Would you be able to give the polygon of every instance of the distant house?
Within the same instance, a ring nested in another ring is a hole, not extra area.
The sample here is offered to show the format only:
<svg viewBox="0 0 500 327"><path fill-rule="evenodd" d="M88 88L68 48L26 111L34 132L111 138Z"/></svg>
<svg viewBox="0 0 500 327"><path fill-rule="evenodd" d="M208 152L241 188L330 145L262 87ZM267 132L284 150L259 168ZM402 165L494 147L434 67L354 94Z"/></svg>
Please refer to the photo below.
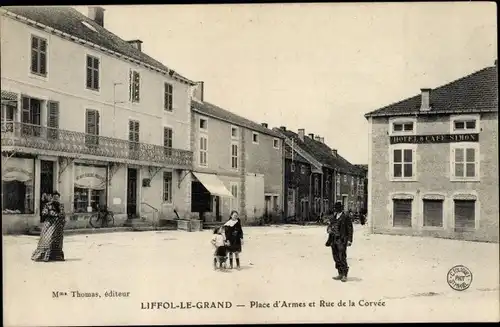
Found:
<svg viewBox="0 0 500 327"><path fill-rule="evenodd" d="M360 207L362 212L366 214L368 207L368 165L361 164L357 164L355 165L361 172L362 170L363 174L360 178L358 182L358 201L360 201Z"/></svg>
<svg viewBox="0 0 500 327"><path fill-rule="evenodd" d="M195 178L192 183L192 211L201 213L202 218L206 225L227 220L231 210L236 210L240 213L243 223L253 224L259 221L263 216L273 216L280 219L283 208L283 196L284 158L283 137L270 129L264 124L259 124L205 101L204 102L201 83L192 102L192 146L194 153L194 167L193 174Z"/></svg>
<svg viewBox="0 0 500 327"><path fill-rule="evenodd" d="M296 152L310 164L309 187L304 179L302 179L296 194L304 194L309 190L309 195L308 199L303 198L299 199L303 207L307 208L299 212L307 212L308 216L305 220L315 220L322 214L333 208L334 202L339 201L343 204L344 210L350 210L354 212L359 212L362 203L358 202L358 190L357 185L364 173L339 155L336 149L332 149L324 143L324 138L312 134L306 135L304 129L299 129L297 133L288 130L284 127L273 129L286 137L285 141L287 146L293 147ZM290 176L285 176L285 180L289 182L295 180L291 169L286 171ZM289 191L285 195L295 195L293 192ZM286 161L291 161L287 157ZM290 200L287 198L286 203Z"/></svg>
<svg viewBox="0 0 500 327"><path fill-rule="evenodd" d="M499 238L498 137L498 72L496 61L494 67L488 67L434 89L422 88L420 94L371 112L365 115L370 124L369 189L369 224L373 232L380 233L428 236L498 242Z"/></svg>

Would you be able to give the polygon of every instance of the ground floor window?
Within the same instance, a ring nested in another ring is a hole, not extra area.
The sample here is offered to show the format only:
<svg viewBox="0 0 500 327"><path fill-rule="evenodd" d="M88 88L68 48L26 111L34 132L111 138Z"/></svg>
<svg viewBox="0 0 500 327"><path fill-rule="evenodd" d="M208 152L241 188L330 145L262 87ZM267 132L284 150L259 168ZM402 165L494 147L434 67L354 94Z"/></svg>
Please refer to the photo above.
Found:
<svg viewBox="0 0 500 327"><path fill-rule="evenodd" d="M412 200L408 199L393 199L393 227L412 227L411 217L412 219Z"/></svg>
<svg viewBox="0 0 500 327"><path fill-rule="evenodd" d="M172 203L172 172L163 172L163 202L166 203Z"/></svg>
<svg viewBox="0 0 500 327"><path fill-rule="evenodd" d="M455 212L455 229L475 229L475 200L454 200Z"/></svg>
<svg viewBox="0 0 500 327"><path fill-rule="evenodd" d="M7 160L2 168L2 214L30 214L34 213L34 159L30 158L20 158L12 157Z"/></svg>
<svg viewBox="0 0 500 327"><path fill-rule="evenodd" d="M423 202L423 211L424 227L443 227L443 200L436 200L424 199Z"/></svg>
<svg viewBox="0 0 500 327"><path fill-rule="evenodd" d="M83 165L75 165L74 198L73 208L75 213L95 212L102 208L106 207L106 184L107 186L106 177L106 167L102 167Z"/></svg>

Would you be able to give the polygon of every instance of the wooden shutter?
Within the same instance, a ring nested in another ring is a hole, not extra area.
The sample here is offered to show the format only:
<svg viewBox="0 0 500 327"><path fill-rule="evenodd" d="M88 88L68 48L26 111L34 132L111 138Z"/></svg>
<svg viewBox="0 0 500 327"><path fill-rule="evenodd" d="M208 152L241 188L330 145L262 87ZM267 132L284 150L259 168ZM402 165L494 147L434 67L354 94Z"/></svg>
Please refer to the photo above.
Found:
<svg viewBox="0 0 500 327"><path fill-rule="evenodd" d="M423 199L423 210L424 226L437 227L443 227L443 200L437 200Z"/></svg>
<svg viewBox="0 0 500 327"><path fill-rule="evenodd" d="M29 124L31 124L31 117L30 98L26 97L22 97L22 123Z"/></svg>
<svg viewBox="0 0 500 327"><path fill-rule="evenodd" d="M393 226L398 227L411 227L412 204L412 200L404 199L393 199Z"/></svg>
<svg viewBox="0 0 500 327"><path fill-rule="evenodd" d="M40 59L39 57L40 67L40 74L45 75L46 75L47 71L46 70L47 67L46 62L47 59L46 54L46 49L47 45L46 40L40 39L39 40L39 53Z"/></svg>
<svg viewBox="0 0 500 327"><path fill-rule="evenodd" d="M97 133L97 111L93 110L87 110L86 113L86 133L89 134L96 135Z"/></svg>
<svg viewBox="0 0 500 327"><path fill-rule="evenodd" d="M39 68L38 65L38 38L32 36L31 41L31 72L36 73L38 73Z"/></svg>
<svg viewBox="0 0 500 327"><path fill-rule="evenodd" d="M47 135L49 139L57 139L58 137L59 119L59 103L57 102L49 101L48 104L47 109L48 107L47 115L48 113L47 122L47 126L48 128Z"/></svg>
<svg viewBox="0 0 500 327"><path fill-rule="evenodd" d="M132 89L133 91L132 75L132 70L129 70L129 100L132 101L133 99L133 94ZM130 124L129 125L130 127Z"/></svg>
<svg viewBox="0 0 500 327"><path fill-rule="evenodd" d="M471 229L475 228L475 200L455 200L455 229Z"/></svg>
<svg viewBox="0 0 500 327"><path fill-rule="evenodd" d="M93 83L92 85L93 89L98 90L99 88L99 59L97 58L93 58Z"/></svg>

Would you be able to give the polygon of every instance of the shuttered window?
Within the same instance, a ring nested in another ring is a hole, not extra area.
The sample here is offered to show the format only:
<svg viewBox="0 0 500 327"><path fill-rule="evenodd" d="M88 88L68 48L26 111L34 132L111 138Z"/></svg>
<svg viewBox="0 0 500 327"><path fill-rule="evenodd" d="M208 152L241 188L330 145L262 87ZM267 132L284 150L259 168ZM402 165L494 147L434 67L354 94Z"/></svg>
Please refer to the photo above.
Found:
<svg viewBox="0 0 500 327"><path fill-rule="evenodd" d="M206 137L202 136L200 138L200 156L199 158L200 162L199 162L201 166L207 166L207 158L208 144L208 140Z"/></svg>
<svg viewBox="0 0 500 327"><path fill-rule="evenodd" d="M55 140L53 139L58 139L59 135L58 133L59 123L59 103L54 101L49 101L47 105L47 115L48 113L47 122L47 138L50 139Z"/></svg>
<svg viewBox="0 0 500 327"><path fill-rule="evenodd" d="M475 229L475 200L454 200L455 210L455 229Z"/></svg>
<svg viewBox="0 0 500 327"><path fill-rule="evenodd" d="M164 151L165 155L170 156L172 152L173 142L173 131L171 128L165 127L164 130L163 140L164 146Z"/></svg>
<svg viewBox="0 0 500 327"><path fill-rule="evenodd" d="M236 144L232 144L231 147L231 168L233 169L237 169L238 167L238 145Z"/></svg>
<svg viewBox="0 0 500 327"><path fill-rule="evenodd" d="M99 58L88 55L87 54L86 61L86 87L89 89L95 90L99 90Z"/></svg>
<svg viewBox="0 0 500 327"><path fill-rule="evenodd" d="M434 200L424 199L423 202L423 210L424 226L429 227L443 227L443 200Z"/></svg>
<svg viewBox="0 0 500 327"><path fill-rule="evenodd" d="M165 83L164 86L164 110L168 111L172 111L173 109L173 87L171 84L167 83Z"/></svg>
<svg viewBox="0 0 500 327"><path fill-rule="evenodd" d="M393 227L412 227L411 221L412 211L412 200L406 199L393 199Z"/></svg>
<svg viewBox="0 0 500 327"><path fill-rule="evenodd" d="M38 37L33 35L31 39L31 72L38 75L47 76L47 43L46 39Z"/></svg>
<svg viewBox="0 0 500 327"><path fill-rule="evenodd" d="M130 100L132 102L140 102L140 76L139 72L131 70L129 74Z"/></svg>
<svg viewBox="0 0 500 327"><path fill-rule="evenodd" d="M40 119L41 109L41 102L40 100L27 97L22 97L22 117L21 117L23 125L22 131L23 135L37 136L41 136L41 129L40 125L41 121Z"/></svg>
<svg viewBox="0 0 500 327"><path fill-rule="evenodd" d="M99 111L91 109L87 109L86 112L86 142L87 146L94 146L99 144L99 130L100 118Z"/></svg>

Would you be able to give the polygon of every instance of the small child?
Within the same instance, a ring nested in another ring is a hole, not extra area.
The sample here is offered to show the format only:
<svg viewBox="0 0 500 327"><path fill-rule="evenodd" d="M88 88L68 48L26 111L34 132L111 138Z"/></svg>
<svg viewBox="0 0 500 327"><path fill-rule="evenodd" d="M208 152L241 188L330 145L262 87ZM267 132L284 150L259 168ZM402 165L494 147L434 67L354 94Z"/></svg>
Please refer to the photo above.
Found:
<svg viewBox="0 0 500 327"><path fill-rule="evenodd" d="M217 269L217 263L220 269L225 268L225 262L227 258L227 247L228 243L226 240L224 226L218 227L214 229L214 235L211 242L215 248L213 263L214 265L214 269Z"/></svg>

